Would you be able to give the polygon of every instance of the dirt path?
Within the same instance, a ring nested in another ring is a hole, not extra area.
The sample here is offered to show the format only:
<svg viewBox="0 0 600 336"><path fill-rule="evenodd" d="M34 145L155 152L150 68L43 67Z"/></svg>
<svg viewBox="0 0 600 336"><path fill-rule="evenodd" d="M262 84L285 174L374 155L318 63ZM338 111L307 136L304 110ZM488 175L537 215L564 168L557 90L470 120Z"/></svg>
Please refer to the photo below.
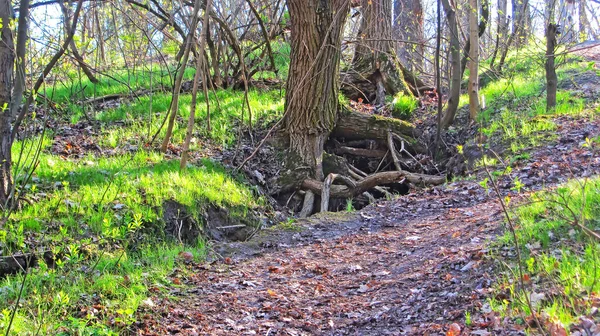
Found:
<svg viewBox="0 0 600 336"><path fill-rule="evenodd" d="M497 200L476 182L462 181L408 195L395 200L372 205L354 214L319 216L296 224L299 230L267 230L249 243L220 246L216 251L226 256L208 265L197 265L195 274L189 278L172 275L187 286L186 290L174 293L175 300L153 298L155 306L142 308L136 333L144 335L385 335L405 335L444 334L454 322L470 335L516 335L524 333L509 320L502 320L485 304L495 280L495 262L486 249L486 244L502 232L502 214ZM514 176L518 176L530 190L561 182L572 176L583 176L600 172L600 161L580 145L585 138L600 134L600 123L563 117L557 120L560 136L556 144L536 149L530 159L514 164ZM505 192L511 193L512 181L507 178L499 183Z"/></svg>

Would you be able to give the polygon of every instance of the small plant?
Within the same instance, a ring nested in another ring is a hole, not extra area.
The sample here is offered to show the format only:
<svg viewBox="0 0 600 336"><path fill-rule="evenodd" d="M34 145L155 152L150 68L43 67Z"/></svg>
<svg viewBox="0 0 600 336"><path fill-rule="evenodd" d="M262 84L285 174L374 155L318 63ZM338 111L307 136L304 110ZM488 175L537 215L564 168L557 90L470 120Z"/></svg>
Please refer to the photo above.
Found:
<svg viewBox="0 0 600 336"><path fill-rule="evenodd" d="M346 210L347 212L351 212L355 210L354 205L353 207L352 199L350 198L346 200Z"/></svg>
<svg viewBox="0 0 600 336"><path fill-rule="evenodd" d="M401 92L394 97L394 99L392 102L392 115L397 118L405 120L409 120L412 116L413 112L417 109L418 105L418 101L415 97L411 96L405 95Z"/></svg>

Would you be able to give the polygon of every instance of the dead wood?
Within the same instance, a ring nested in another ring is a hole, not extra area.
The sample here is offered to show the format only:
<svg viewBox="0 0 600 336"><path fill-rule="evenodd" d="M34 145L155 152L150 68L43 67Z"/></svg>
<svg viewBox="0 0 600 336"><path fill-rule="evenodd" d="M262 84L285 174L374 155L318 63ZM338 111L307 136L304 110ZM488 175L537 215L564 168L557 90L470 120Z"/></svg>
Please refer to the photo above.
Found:
<svg viewBox="0 0 600 336"><path fill-rule="evenodd" d="M312 213L314 204L315 196L313 192L309 190L310 191L306 191L302 208L298 216L298 217L302 218L306 218L307 217Z"/></svg>
<svg viewBox="0 0 600 336"><path fill-rule="evenodd" d="M331 134L332 137L339 138L343 138L346 140L360 140L371 139L386 143L389 131L401 135L407 142L408 150L421 153L426 151L414 138L419 136L419 132L413 124L402 120L357 112L343 109L337 122Z"/></svg>
<svg viewBox="0 0 600 336"><path fill-rule="evenodd" d="M331 185L330 190L330 197L339 198L351 198L377 186L402 181L405 177L404 173L396 171L390 171L388 172L382 172L371 175L356 183L355 187L351 187L339 185ZM302 187L319 194L322 194L324 183L313 179L305 179L302 183Z"/></svg>
<svg viewBox="0 0 600 336"><path fill-rule="evenodd" d="M330 191L332 184L336 179L340 180L345 183L348 187L352 189L356 188L356 184L349 178L342 175L332 173L328 175L323 184L321 195L321 212L327 212L329 207Z"/></svg>
<svg viewBox="0 0 600 336"><path fill-rule="evenodd" d="M339 155L343 154L347 154L357 156L372 158L380 158L385 157L387 151L374 149L357 148L345 146L341 146L335 149L335 153Z"/></svg>
<svg viewBox="0 0 600 336"><path fill-rule="evenodd" d="M36 267L39 263L39 255L32 253L25 254L21 254L8 256L0 256L0 277L3 277L7 275L14 274L24 271L31 267ZM41 254L42 259L52 268L54 264L54 258L52 252L46 251Z"/></svg>

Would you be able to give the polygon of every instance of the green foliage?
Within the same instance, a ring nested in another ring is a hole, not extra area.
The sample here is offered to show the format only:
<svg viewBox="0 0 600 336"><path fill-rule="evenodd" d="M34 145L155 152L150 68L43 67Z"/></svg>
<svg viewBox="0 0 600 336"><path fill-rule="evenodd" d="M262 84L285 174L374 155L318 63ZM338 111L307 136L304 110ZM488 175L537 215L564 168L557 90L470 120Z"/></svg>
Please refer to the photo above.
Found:
<svg viewBox="0 0 600 336"><path fill-rule="evenodd" d="M202 221L200 210L209 203L227 207L231 216L246 217L250 209L264 204L241 179L231 175L220 165L204 158L183 171L179 171L179 161L165 159L162 154L141 150L134 154L124 154L109 156L95 156L91 154L79 160L66 159L49 153L52 138L48 135L42 139L43 151L39 158L39 165L32 179L25 187L34 201L12 214L0 233L0 249L7 254L28 250L31 243L41 244L59 257L54 268L43 263L29 274L12 331L14 335L35 334L38 329L44 334L95 334L99 335L120 334L134 321L133 316L138 306L147 299L149 288L163 288L170 283L177 255L184 247L175 244L164 236L161 205L168 200L174 200L184 205L198 221ZM8 277L0 281L0 333L4 333L11 309L18 295L22 275ZM27 153L38 145L39 138L17 142L13 148L15 157L22 151ZM24 156L21 164L15 166L19 181L23 179L24 167L32 167L33 158ZM205 254L204 242L199 240L196 246L185 248L199 257ZM187 272L182 264L178 271Z"/></svg>
<svg viewBox="0 0 600 336"><path fill-rule="evenodd" d="M517 235L522 248L525 269L533 291L544 294L544 299L539 302L539 312L547 313L551 320L558 321L566 326L578 321L578 316L589 314L593 301L586 299L600 290L600 284L597 280L600 275L600 271L597 266L600 262L599 245L573 223L577 222L586 226L592 230L598 230L600 226L600 206L600 177L589 180L574 180L558 188L554 191L539 192L532 197L532 201L516 210ZM506 312L513 310L529 313L529 308L522 297L513 289L517 280L508 278L505 283L512 288L514 299L501 305L497 303L492 308ZM501 245L512 246L512 237L507 232L500 241ZM513 269L512 274L519 274Z"/></svg>
<svg viewBox="0 0 600 336"><path fill-rule="evenodd" d="M409 120L412 116L413 112L417 109L418 105L418 101L414 96L406 95L401 92L397 93L394 98L392 102L392 115L397 118L404 120Z"/></svg>

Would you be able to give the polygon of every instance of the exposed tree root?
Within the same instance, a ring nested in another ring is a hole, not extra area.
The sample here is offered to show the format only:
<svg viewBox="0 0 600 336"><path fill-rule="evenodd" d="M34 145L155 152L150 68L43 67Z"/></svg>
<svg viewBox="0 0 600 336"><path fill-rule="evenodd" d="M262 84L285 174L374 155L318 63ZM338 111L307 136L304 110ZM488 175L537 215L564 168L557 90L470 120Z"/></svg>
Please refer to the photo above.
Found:
<svg viewBox="0 0 600 336"><path fill-rule="evenodd" d="M380 185L404 181L405 173L396 171L389 171L374 174L366 177L362 180L357 182L354 187L338 185L330 185L330 197L341 198L352 198L368 190ZM319 194L323 194L323 190L325 187L323 182L312 179L305 179L302 183L302 187Z"/></svg>
<svg viewBox="0 0 600 336"><path fill-rule="evenodd" d="M330 173L327 177L324 182L321 194L321 212L325 212L328 211L329 207L330 189L332 184L336 179L340 180L346 184L346 186L352 189L356 188L356 183L349 178L342 175Z"/></svg>

